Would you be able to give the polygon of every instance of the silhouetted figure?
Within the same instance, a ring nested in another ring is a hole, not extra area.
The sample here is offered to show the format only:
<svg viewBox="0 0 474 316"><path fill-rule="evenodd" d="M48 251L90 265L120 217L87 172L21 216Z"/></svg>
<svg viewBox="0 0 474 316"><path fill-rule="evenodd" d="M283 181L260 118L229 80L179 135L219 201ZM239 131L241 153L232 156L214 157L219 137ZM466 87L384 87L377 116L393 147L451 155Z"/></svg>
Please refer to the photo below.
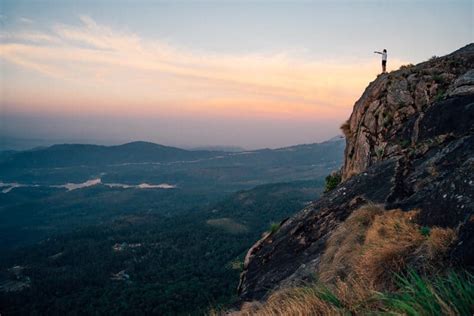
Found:
<svg viewBox="0 0 474 316"><path fill-rule="evenodd" d="M384 48L382 52L374 51L374 53L381 54L382 56L382 73L385 73L386 72L387 56L387 50L385 49Z"/></svg>

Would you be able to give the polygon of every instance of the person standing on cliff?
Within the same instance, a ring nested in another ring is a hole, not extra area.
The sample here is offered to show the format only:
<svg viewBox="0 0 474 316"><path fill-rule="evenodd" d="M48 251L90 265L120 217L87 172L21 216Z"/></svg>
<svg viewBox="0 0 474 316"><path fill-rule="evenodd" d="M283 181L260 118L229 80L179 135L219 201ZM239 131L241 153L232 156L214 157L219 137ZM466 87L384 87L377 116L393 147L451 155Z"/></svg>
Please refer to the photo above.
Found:
<svg viewBox="0 0 474 316"><path fill-rule="evenodd" d="M384 48L382 52L374 51L374 53L381 54L382 56L382 73L386 73L387 56L387 50L385 49Z"/></svg>

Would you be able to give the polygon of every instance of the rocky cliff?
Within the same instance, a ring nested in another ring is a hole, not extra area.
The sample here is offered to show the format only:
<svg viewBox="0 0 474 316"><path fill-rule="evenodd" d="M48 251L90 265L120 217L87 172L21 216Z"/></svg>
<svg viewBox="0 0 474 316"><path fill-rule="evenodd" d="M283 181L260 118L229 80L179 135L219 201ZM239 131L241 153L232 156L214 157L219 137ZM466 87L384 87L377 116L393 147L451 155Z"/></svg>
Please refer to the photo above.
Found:
<svg viewBox="0 0 474 316"><path fill-rule="evenodd" d="M382 204L386 209L419 210L416 220L419 225L457 228L459 239L450 251L451 264L474 265L474 51L474 43L446 56L432 59L421 64L404 66L400 70L380 75L368 86L359 100L355 103L352 115L342 128L346 136L345 163L341 170L343 182L330 192L281 224L279 230L262 238L249 251L245 260L239 291L242 301L262 300L273 290L311 280L317 273L322 254L329 236L353 211L370 202Z"/></svg>
<svg viewBox="0 0 474 316"><path fill-rule="evenodd" d="M345 162L342 175L344 179L365 170L376 162L400 155L408 147L413 147L418 144L420 135L419 125L425 114L438 101L457 96L472 95L474 91L474 71L472 67L474 47L471 45L442 58L435 58L415 66L411 65L402 67L400 70L381 75L369 85L361 97L355 104L352 114L349 119L342 127L347 139L347 145L345 153Z"/></svg>

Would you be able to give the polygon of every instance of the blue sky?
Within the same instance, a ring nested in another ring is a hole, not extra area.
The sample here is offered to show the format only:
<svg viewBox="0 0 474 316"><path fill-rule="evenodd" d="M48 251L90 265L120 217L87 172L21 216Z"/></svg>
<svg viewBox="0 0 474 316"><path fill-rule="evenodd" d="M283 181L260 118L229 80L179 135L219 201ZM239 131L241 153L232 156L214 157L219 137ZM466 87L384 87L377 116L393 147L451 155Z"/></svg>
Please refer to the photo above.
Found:
<svg viewBox="0 0 474 316"><path fill-rule="evenodd" d="M362 57L372 52L374 48L386 47L400 58L419 61L430 57L432 53L445 54L473 40L473 1L463 1L265 1L114 1L110 0L88 1L46 1L2 0L2 24L8 30L18 30L24 26L21 17L37 22L35 27L48 28L52 21L59 23L78 23L77 15L88 15L101 23L125 30L137 32L146 37L160 38L179 46L212 51L233 52L288 50L302 51L314 57Z"/></svg>
<svg viewBox="0 0 474 316"><path fill-rule="evenodd" d="M352 106L364 87L379 73L379 57L372 51L387 48L389 52L389 69L395 69L405 63L417 63L436 55L447 54L473 41L473 1L130 1L0 1L1 39L3 54L0 58L2 73L0 113L3 124L3 134L26 138L34 135L40 138L101 141L122 141L140 139L181 146L226 144L248 147L275 147L323 140L337 134L339 125L350 114ZM247 132L241 134L225 130L225 125L237 130L244 128ZM26 124L35 127L28 131L20 127ZM122 69L121 61L128 64ZM51 131L52 126L62 126Z"/></svg>

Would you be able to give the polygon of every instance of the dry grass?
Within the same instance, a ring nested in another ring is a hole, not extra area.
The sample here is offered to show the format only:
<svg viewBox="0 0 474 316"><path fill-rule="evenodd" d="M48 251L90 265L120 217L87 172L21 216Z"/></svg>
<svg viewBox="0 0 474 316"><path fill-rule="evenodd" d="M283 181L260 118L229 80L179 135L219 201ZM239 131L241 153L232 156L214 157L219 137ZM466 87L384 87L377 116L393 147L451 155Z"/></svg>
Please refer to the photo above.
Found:
<svg viewBox="0 0 474 316"><path fill-rule="evenodd" d="M422 253L427 256L428 259L432 261L442 260L444 255L449 249L456 239L456 232L451 229L446 229L435 227L430 230L430 236L423 245L423 249Z"/></svg>
<svg viewBox="0 0 474 316"><path fill-rule="evenodd" d="M304 287L284 289L273 293L265 303L255 302L248 302L243 305L240 311L226 312L215 311L209 315L225 315L229 316L252 315L352 315L408 315L412 316L427 315L473 315L474 309L474 289L472 285L474 281L474 275L466 271L451 272L429 277L423 277L411 270L407 274L398 277L398 290L391 292L374 292L369 296L355 297L353 293L368 293L363 283L341 282L330 288L319 283ZM346 297L359 298L352 301L344 301Z"/></svg>
<svg viewBox="0 0 474 316"><path fill-rule="evenodd" d="M300 316L313 315L343 315L343 312L337 307L321 298L322 289L316 286L309 286L307 287L298 287L277 291L270 296L264 304L254 303L243 308L238 315L246 316L255 315L263 316L278 315L289 315L287 316L296 315Z"/></svg>
<svg viewBox="0 0 474 316"><path fill-rule="evenodd" d="M322 282L333 283L338 280L346 281L348 278L362 280L372 289L381 290L394 288L392 277L394 273L401 273L409 267L427 273L436 271L438 267L443 266L445 254L456 238L455 230L435 227L430 230L428 236L423 235L421 227L413 221L419 211L404 212L399 210L384 211L382 207L377 205L367 205L356 211L332 234L328 241L326 250L322 257L319 274Z"/></svg>
<svg viewBox="0 0 474 316"><path fill-rule="evenodd" d="M345 136L346 138L350 138L352 135L350 127L350 122L348 119L346 122L342 124L340 128Z"/></svg>
<svg viewBox="0 0 474 316"><path fill-rule="evenodd" d="M308 284L307 286L288 288L273 292L264 303L253 302L242 307L239 312L231 313L227 315L244 316L256 315L260 316L281 315L289 316L294 315L302 316L311 315L347 315L360 314L365 311L376 310L381 310L382 305L379 299L378 301L374 292L368 291L365 284L361 282L343 282L339 281L333 286L329 287L321 283Z"/></svg>
<svg viewBox="0 0 474 316"><path fill-rule="evenodd" d="M373 222L366 233L363 252L356 260L352 270L355 275L359 278L367 280L374 288L382 290L383 289L392 288L392 281L393 273L399 273L406 269L408 261L412 261L413 257L417 250L426 238L422 235L418 226L412 222L412 218L416 215L416 211L406 212L399 210L392 210L379 215L375 217Z"/></svg>
<svg viewBox="0 0 474 316"><path fill-rule="evenodd" d="M452 229L435 227L425 232L414 221L418 211L404 212L400 210L385 211L381 205L367 205L352 213L332 234L329 239L319 267L319 282L308 286L279 290L270 295L267 301L260 305L254 303L252 308L241 311L239 315L332 315L361 314L365 311L382 310L381 301L373 298L381 291L395 291L398 285L393 278L394 274L402 274L411 269L427 275L437 272L446 265L446 253L456 239L456 233Z"/></svg>
<svg viewBox="0 0 474 316"><path fill-rule="evenodd" d="M326 248L321 260L319 271L319 277L322 282L328 283L332 283L339 279L345 280L349 276L349 272L354 264L354 259L358 257L362 251L362 247L364 242L366 233L369 226L373 221L376 215L382 214L384 211L382 207L378 205L366 205L355 212L342 224L333 232L327 243Z"/></svg>

